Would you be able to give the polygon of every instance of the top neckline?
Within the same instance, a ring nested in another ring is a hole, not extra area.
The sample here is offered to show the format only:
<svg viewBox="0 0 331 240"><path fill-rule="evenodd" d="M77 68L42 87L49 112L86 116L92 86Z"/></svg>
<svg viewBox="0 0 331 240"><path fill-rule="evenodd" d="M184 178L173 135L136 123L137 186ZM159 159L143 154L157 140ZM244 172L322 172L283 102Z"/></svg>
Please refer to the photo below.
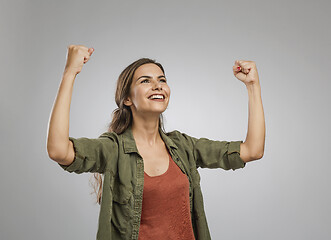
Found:
<svg viewBox="0 0 331 240"><path fill-rule="evenodd" d="M169 153L168 151L169 158L168 159L169 161L167 170L163 173L159 175L153 176L149 176L144 170L144 175L150 178L156 178L164 176L168 174L170 167L170 166L172 159L170 154Z"/></svg>

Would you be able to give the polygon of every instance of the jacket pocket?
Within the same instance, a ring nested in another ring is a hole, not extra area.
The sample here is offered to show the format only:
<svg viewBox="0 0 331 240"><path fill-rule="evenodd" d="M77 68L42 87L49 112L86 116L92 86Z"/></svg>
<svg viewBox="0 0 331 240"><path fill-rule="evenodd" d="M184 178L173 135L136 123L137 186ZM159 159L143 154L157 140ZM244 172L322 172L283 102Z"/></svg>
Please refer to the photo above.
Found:
<svg viewBox="0 0 331 240"><path fill-rule="evenodd" d="M113 201L117 202L119 204L127 204L129 201L132 195L132 193L124 188L122 190L113 192Z"/></svg>
<svg viewBox="0 0 331 240"><path fill-rule="evenodd" d="M118 178L112 174L111 177L111 185L110 183L113 198L113 202L114 201L120 204L124 204L128 203L132 195L132 192L129 190L121 183L120 182Z"/></svg>
<svg viewBox="0 0 331 240"><path fill-rule="evenodd" d="M129 222L132 217L132 210L131 205L132 201L132 192L127 189L124 185L120 184L115 181L113 185L112 186L113 199L112 208L112 216L111 220L114 226L121 234L125 234L127 227L128 229Z"/></svg>

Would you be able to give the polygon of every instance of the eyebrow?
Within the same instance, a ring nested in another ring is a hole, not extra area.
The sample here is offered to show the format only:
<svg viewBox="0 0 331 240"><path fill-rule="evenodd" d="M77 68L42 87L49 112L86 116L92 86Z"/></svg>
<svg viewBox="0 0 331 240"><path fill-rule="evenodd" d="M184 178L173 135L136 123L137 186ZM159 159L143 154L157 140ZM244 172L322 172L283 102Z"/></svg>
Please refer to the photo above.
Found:
<svg viewBox="0 0 331 240"><path fill-rule="evenodd" d="M150 76L141 76L135 81L137 81L141 78L153 78ZM161 76L158 76L158 78L167 78L163 75L159 75Z"/></svg>

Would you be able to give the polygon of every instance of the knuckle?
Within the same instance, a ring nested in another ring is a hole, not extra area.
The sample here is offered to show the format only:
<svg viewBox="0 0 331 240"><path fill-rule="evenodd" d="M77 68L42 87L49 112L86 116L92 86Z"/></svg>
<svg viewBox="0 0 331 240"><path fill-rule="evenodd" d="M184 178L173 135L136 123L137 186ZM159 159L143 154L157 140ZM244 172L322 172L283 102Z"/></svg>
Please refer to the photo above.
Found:
<svg viewBox="0 0 331 240"><path fill-rule="evenodd" d="M84 49L83 49L80 47L78 47L77 50L77 52L82 53L84 53Z"/></svg>
<svg viewBox="0 0 331 240"><path fill-rule="evenodd" d="M80 48L84 50L85 50L89 49L87 47L83 45L79 45Z"/></svg>

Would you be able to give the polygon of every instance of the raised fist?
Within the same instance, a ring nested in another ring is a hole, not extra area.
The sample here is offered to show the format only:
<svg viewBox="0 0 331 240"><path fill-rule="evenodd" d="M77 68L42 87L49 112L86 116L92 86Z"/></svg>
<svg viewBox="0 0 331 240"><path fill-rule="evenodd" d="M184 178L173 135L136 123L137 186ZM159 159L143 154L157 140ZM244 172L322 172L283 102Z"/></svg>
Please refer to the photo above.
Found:
<svg viewBox="0 0 331 240"><path fill-rule="evenodd" d="M77 74L81 72L83 66L89 59L94 50L93 48L87 48L86 46L80 45L69 45L68 48L67 63L66 61L65 71L76 75Z"/></svg>

